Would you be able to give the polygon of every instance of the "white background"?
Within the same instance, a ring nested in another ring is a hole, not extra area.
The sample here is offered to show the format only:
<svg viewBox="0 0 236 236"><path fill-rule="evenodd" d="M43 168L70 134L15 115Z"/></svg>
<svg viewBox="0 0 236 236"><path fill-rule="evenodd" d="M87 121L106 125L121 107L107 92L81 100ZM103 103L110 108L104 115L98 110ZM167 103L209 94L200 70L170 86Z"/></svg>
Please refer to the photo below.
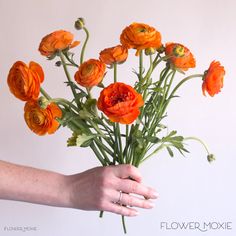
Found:
<svg viewBox="0 0 236 236"><path fill-rule="evenodd" d="M235 0L175 0L171 1L149 0L122 0L118 1L104 0L64 0L0 0L0 20L1 24L0 51L0 69L1 73L0 94L1 115L0 130L0 159L68 174L80 172L100 164L89 149L66 148L66 141L71 132L61 128L55 135L39 137L34 134L26 127L23 117L23 103L12 96L9 91L6 80L9 69L16 60L28 61L33 60L43 65L46 77L43 87L53 96L70 98L70 90L64 86L65 77L61 68L54 67L54 61L47 61L37 50L41 38L54 30L65 29L74 33L77 40L84 40L84 32L76 32L73 27L74 20L78 17L84 17L91 34L86 58L96 57L103 48L113 46L119 43L119 36L123 28L133 22L142 22L152 25L162 33L163 42L172 41L182 43L190 48L197 60L197 68L187 74L203 72L214 59L220 60L226 69L225 84L221 93L213 98L203 96L201 92L201 80L197 79L185 85L178 94L182 96L172 103L168 111L168 118L165 122L170 129L175 129L184 136L195 135L206 141L218 160L211 165L206 161L206 153L200 145L193 142L189 143L190 154L183 158L177 152L173 160L164 151L139 167L145 183L157 189L161 197L156 202L156 207L151 210L141 210L140 216L127 219L128 235L207 235L235 235L236 230L235 181L235 136L236 128L235 95L236 81L235 61L236 47L235 13L236 5ZM122 235L121 220L118 215L105 213L103 219L98 219L98 212L87 212L78 210L57 208L10 201L0 200L0 235L64 236L93 235ZM160 228L160 222L183 222L232 222L233 230L213 230L203 233L197 230L164 230ZM132 51L128 63L119 69L119 80L133 85L135 78L130 71L132 67L137 67L137 59ZM37 227L37 231L24 233L4 231L4 226ZM104 84L108 85L111 81L108 76Z"/></svg>

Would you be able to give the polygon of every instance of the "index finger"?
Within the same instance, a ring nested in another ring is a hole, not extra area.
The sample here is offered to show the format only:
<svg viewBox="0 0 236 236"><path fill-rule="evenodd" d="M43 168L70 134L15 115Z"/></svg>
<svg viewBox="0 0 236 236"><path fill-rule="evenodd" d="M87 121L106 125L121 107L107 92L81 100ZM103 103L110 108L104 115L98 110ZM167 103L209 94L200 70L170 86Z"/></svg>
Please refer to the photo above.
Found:
<svg viewBox="0 0 236 236"><path fill-rule="evenodd" d="M123 164L115 166L114 165L115 170L114 168L115 175L119 178L124 179L128 179L128 178L136 181L140 183L142 179L142 177L139 171L135 166L127 164Z"/></svg>
<svg viewBox="0 0 236 236"><path fill-rule="evenodd" d="M158 196L157 191L150 187L148 187L142 184L135 181L133 181L128 179L124 179L119 182L117 187L118 189L119 190L126 193L132 193L136 194L141 195L147 199L156 199Z"/></svg>

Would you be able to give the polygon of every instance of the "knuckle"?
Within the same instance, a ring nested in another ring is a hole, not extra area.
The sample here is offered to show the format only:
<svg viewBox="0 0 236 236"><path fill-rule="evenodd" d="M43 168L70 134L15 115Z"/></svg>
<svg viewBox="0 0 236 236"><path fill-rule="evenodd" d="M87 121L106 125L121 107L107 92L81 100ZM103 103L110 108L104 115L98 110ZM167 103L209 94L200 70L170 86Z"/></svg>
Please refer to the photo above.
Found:
<svg viewBox="0 0 236 236"><path fill-rule="evenodd" d="M127 172L129 173L133 173L136 169L133 165L127 164L126 167Z"/></svg>
<svg viewBox="0 0 236 236"><path fill-rule="evenodd" d="M95 206L98 210L100 210L104 209L104 199L100 198L96 201Z"/></svg>
<svg viewBox="0 0 236 236"><path fill-rule="evenodd" d="M137 182L134 181L130 183L130 192L133 193L137 193L138 187L138 186Z"/></svg>
<svg viewBox="0 0 236 236"><path fill-rule="evenodd" d="M99 199L99 202L101 202L105 200L106 199L107 199L108 194L106 190L107 189L101 188L100 187L97 191L97 197L95 198Z"/></svg>
<svg viewBox="0 0 236 236"><path fill-rule="evenodd" d="M127 213L125 207L122 207L121 205L120 210L120 214L123 215L127 215Z"/></svg>
<svg viewBox="0 0 236 236"><path fill-rule="evenodd" d="M108 180L110 179L107 174L107 170L104 170L97 179L97 185L103 188L108 186L110 181Z"/></svg>
<svg viewBox="0 0 236 236"><path fill-rule="evenodd" d="M135 203L133 198L131 197L127 199L127 205L130 206L134 206L134 202Z"/></svg>
<svg viewBox="0 0 236 236"><path fill-rule="evenodd" d="M142 208L150 208L149 204L147 203L149 202L143 201L142 201L140 205L141 205Z"/></svg>
<svg viewBox="0 0 236 236"><path fill-rule="evenodd" d="M146 196L147 198L151 198L152 194L152 192L153 192L151 188L148 188L146 192Z"/></svg>

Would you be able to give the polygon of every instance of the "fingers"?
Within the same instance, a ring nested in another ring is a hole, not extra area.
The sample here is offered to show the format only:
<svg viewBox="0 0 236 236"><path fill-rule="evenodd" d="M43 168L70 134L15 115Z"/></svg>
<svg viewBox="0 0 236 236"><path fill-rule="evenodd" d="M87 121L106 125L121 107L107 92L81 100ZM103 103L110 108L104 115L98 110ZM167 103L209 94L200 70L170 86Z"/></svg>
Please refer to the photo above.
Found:
<svg viewBox="0 0 236 236"><path fill-rule="evenodd" d="M123 179L130 178L138 182L142 182L141 181L142 178L140 173L138 169L138 168L135 167L131 165L125 164L120 165L114 166L114 172L117 177Z"/></svg>
<svg viewBox="0 0 236 236"><path fill-rule="evenodd" d="M108 203L105 210L108 211L118 214L125 216L131 216L129 217L136 216L139 214L137 210L129 208L130 207L123 206L119 204L116 204L111 202L109 203Z"/></svg>
<svg viewBox="0 0 236 236"><path fill-rule="evenodd" d="M135 196L134 196L124 193L121 192L119 198L120 199L116 202L122 205L134 207L137 207L147 209L153 208L155 206L153 202L149 200L142 199Z"/></svg>
<svg viewBox="0 0 236 236"><path fill-rule="evenodd" d="M156 199L158 196L157 192L152 188L150 187L145 186L142 184L132 180L128 179L122 179L124 180L120 180L116 189L126 193L132 193L137 194L143 196L147 199Z"/></svg>

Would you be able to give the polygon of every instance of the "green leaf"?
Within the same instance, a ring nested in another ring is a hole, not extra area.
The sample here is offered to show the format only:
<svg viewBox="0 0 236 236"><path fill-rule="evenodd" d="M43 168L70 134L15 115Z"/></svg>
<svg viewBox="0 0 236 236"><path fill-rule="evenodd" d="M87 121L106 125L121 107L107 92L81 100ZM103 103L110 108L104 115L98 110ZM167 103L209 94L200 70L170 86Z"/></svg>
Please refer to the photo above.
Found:
<svg viewBox="0 0 236 236"><path fill-rule="evenodd" d="M92 118L94 116L92 114L85 110L80 110L79 112L79 116L83 119L85 120L88 119Z"/></svg>
<svg viewBox="0 0 236 236"><path fill-rule="evenodd" d="M174 155L173 151L172 150L172 149L168 146L166 147L168 152L171 157L175 156Z"/></svg>
<svg viewBox="0 0 236 236"><path fill-rule="evenodd" d="M84 105L85 108L89 111L90 111L94 112L95 110L96 105L97 101L98 100L94 99L88 98L90 99L87 99Z"/></svg>
<svg viewBox="0 0 236 236"><path fill-rule="evenodd" d="M149 142L154 143L158 143L160 140L160 138L153 136L149 136L145 138L147 139L146 140Z"/></svg>
<svg viewBox="0 0 236 236"><path fill-rule="evenodd" d="M105 88L104 84L101 82L96 86L100 88Z"/></svg>
<svg viewBox="0 0 236 236"><path fill-rule="evenodd" d="M178 132L174 130L175 131L171 131L168 135L167 137L175 136L174 135Z"/></svg>
<svg viewBox="0 0 236 236"><path fill-rule="evenodd" d="M182 142L184 140L183 136L177 136L170 138L174 141L178 142Z"/></svg>
<svg viewBox="0 0 236 236"><path fill-rule="evenodd" d="M91 142L93 138L97 136L95 135L91 135L81 134L83 135L78 135L76 140L76 144L77 146L81 146L86 143L86 142L90 140Z"/></svg>

